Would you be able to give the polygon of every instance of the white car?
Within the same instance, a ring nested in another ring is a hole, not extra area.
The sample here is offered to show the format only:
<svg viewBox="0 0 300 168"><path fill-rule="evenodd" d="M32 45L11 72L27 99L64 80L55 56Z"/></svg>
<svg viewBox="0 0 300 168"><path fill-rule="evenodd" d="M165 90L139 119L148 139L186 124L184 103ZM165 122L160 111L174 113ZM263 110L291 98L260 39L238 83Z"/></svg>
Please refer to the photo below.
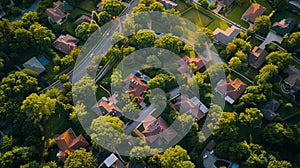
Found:
<svg viewBox="0 0 300 168"><path fill-rule="evenodd" d="M212 150L211 149L210 154L213 154L214 152L214 150Z"/></svg>
<svg viewBox="0 0 300 168"><path fill-rule="evenodd" d="M203 159L205 159L209 156L205 154L204 156L203 154Z"/></svg>

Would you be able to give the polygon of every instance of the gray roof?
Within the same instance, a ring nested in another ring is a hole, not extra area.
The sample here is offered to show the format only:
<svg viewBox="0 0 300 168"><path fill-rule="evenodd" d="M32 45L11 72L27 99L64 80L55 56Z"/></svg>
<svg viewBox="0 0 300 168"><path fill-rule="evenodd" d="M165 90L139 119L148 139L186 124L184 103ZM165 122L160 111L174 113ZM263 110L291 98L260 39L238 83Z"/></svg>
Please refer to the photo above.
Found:
<svg viewBox="0 0 300 168"><path fill-rule="evenodd" d="M226 45L230 42L232 42L235 37L239 35L240 31L240 29L234 26L233 26L229 28L225 31L222 30L218 28L214 31L214 34L215 40L225 45Z"/></svg>
<svg viewBox="0 0 300 168"><path fill-rule="evenodd" d="M292 18L286 18L288 19L284 19L279 22L275 22L272 27L272 31L273 30L278 34L282 36L284 36L286 34L290 33L292 31L296 24L296 20Z"/></svg>
<svg viewBox="0 0 300 168"><path fill-rule="evenodd" d="M32 70L38 73L39 74L43 72L44 70L45 72L45 67L40 63L36 57L34 57L32 58L23 64L23 66L24 68Z"/></svg>
<svg viewBox="0 0 300 168"><path fill-rule="evenodd" d="M270 121L273 121L277 119L278 115L279 114L275 113L279 108L280 107L280 103L277 101L273 99L271 100L270 100L264 104L260 106L261 111L266 119Z"/></svg>

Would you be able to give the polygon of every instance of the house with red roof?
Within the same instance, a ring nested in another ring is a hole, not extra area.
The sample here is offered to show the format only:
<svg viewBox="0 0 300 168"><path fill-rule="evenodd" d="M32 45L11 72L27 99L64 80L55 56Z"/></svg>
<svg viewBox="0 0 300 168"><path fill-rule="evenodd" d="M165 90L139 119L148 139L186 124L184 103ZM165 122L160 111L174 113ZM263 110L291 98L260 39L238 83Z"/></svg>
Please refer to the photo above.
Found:
<svg viewBox="0 0 300 168"><path fill-rule="evenodd" d="M55 139L58 146L60 150L58 154L57 152L57 157L63 161L65 161L66 157L76 150L81 149L79 148L84 148L88 149L90 146L88 142L86 140L82 135L76 136L76 135L72 128L70 128L57 137Z"/></svg>
<svg viewBox="0 0 300 168"><path fill-rule="evenodd" d="M79 41L78 39L68 34L66 35L60 35L52 44L53 47L61 52L65 54L69 54L76 46L77 48L77 44Z"/></svg>
<svg viewBox="0 0 300 168"><path fill-rule="evenodd" d="M248 9L243 13L245 14L243 14L241 19L252 24L254 24L255 19L258 17L263 15L263 14L266 10L266 8L257 3L254 3L250 5Z"/></svg>
<svg viewBox="0 0 300 168"><path fill-rule="evenodd" d="M102 97L97 103L97 104L92 107L92 110L97 114L100 116L109 115L118 117L122 117L123 115L122 111L116 106L117 102L118 102L116 98L117 98L118 95L115 93L107 99L106 97Z"/></svg>
<svg viewBox="0 0 300 168"><path fill-rule="evenodd" d="M51 8L47 8L45 12L46 12L47 16L55 23L60 25L65 21L66 17L66 13L63 3L60 1L56 1L58 2L53 2L53 7Z"/></svg>
<svg viewBox="0 0 300 168"><path fill-rule="evenodd" d="M187 56L184 56L183 58L177 61L178 66L179 66L177 70L182 74L184 73L188 73L192 71L193 73L198 71L204 67L205 67L205 66L209 61L209 59L202 56L197 57L195 58L191 58ZM189 66L192 64L193 64L195 68L193 69L192 70Z"/></svg>
<svg viewBox="0 0 300 168"><path fill-rule="evenodd" d="M232 80L228 78L224 79L226 80L222 79L217 83L217 84L215 91L219 93L228 103L233 104L243 93L246 90L247 86L245 83L238 79Z"/></svg>
<svg viewBox="0 0 300 168"><path fill-rule="evenodd" d="M198 121L204 117L205 117L206 113L208 112L208 108L195 96L192 98L191 99L184 95L181 95L181 96L177 98L177 102L174 105L175 110L176 110L183 114L188 114L192 115L195 119L197 121Z"/></svg>

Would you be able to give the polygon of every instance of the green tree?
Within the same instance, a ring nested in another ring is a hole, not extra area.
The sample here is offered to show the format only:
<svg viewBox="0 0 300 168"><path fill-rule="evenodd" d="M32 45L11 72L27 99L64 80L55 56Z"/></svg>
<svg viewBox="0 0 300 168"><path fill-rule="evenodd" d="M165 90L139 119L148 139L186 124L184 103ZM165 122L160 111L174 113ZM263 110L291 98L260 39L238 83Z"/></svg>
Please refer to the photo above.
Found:
<svg viewBox="0 0 300 168"><path fill-rule="evenodd" d="M272 162L271 160L268 164L267 168L291 168L292 166L292 164L291 163L287 161L283 161L273 160Z"/></svg>
<svg viewBox="0 0 300 168"><path fill-rule="evenodd" d="M92 132L91 137L94 141L101 144L105 144L105 146L111 150L116 150L113 148L124 141L125 137L124 131L123 126L124 128L124 123L118 117L106 116L101 116L93 120L90 128Z"/></svg>
<svg viewBox="0 0 300 168"><path fill-rule="evenodd" d="M243 51L239 51L235 53L235 56L239 58L242 62L246 62L248 58L247 53L246 55Z"/></svg>
<svg viewBox="0 0 300 168"><path fill-rule="evenodd" d="M55 36L51 30L46 27L45 27L40 24L36 22L30 26L29 31L31 31L31 32L36 43L36 47L42 51L46 50L46 51L50 48L52 43L55 39Z"/></svg>
<svg viewBox="0 0 300 168"><path fill-rule="evenodd" d="M256 84L261 85L266 83L267 82L272 82L273 77L278 74L278 68L277 66L272 64L267 64L269 65L266 65L262 68L261 68L259 72L261 73L255 77L255 80Z"/></svg>
<svg viewBox="0 0 300 168"><path fill-rule="evenodd" d="M92 22L90 23L84 22L77 26L77 29L76 27L75 32L76 36L84 40L86 40L98 29L100 29L98 25L96 23Z"/></svg>
<svg viewBox="0 0 300 168"><path fill-rule="evenodd" d="M45 94L38 95L35 93L34 93L30 95L23 101L23 103L21 107L21 111L27 115L28 119L32 120L35 123L40 123L45 121L54 113L55 113L57 99L52 99Z"/></svg>
<svg viewBox="0 0 300 168"><path fill-rule="evenodd" d="M299 50L300 42L300 31L296 32L295 32L289 35L285 35L284 37L283 44L284 48L288 50L286 51L292 52L298 50Z"/></svg>
<svg viewBox="0 0 300 168"><path fill-rule="evenodd" d="M18 45L13 46L17 49L17 52L21 53L25 51L31 47L33 43L33 36L31 32L23 28L19 28L15 30L15 38L18 44Z"/></svg>
<svg viewBox="0 0 300 168"><path fill-rule="evenodd" d="M146 58L146 62L147 66L156 67L157 68L161 67L162 63L161 62L157 57L156 55L151 55Z"/></svg>
<svg viewBox="0 0 300 168"><path fill-rule="evenodd" d="M268 64L272 64L276 65L279 69L280 70L282 70L287 67L287 66L293 59L293 57L289 53L281 51L276 51L271 53L266 57L266 61Z"/></svg>
<svg viewBox="0 0 300 168"><path fill-rule="evenodd" d="M287 125L285 125L285 126L280 123L273 123L266 127L263 134L264 140L270 144L271 145L282 146L287 142L293 140L294 136L293 130Z"/></svg>
<svg viewBox="0 0 300 168"><path fill-rule="evenodd" d="M264 36L265 37L267 35L271 28L271 24L270 17L268 16L262 15L264 16L260 16L255 19L253 28L255 32L256 32L260 35Z"/></svg>
<svg viewBox="0 0 300 168"><path fill-rule="evenodd" d="M103 7L103 11L105 11L111 15L114 16L118 16L120 14L124 7L122 3L122 1L118 0L106 0L104 3L102 9Z"/></svg>
<svg viewBox="0 0 300 168"><path fill-rule="evenodd" d="M89 101L85 99L89 97L89 96L93 96L90 94L94 94L97 89L97 85L95 85L95 82L91 77L87 76L83 76L79 81L75 83L72 89L73 95L76 100L81 101Z"/></svg>
<svg viewBox="0 0 300 168"><path fill-rule="evenodd" d="M255 108L247 108L245 111L245 112L240 113L239 117L239 121L242 123L249 125L250 125L250 130L254 124L258 124L262 119L263 117L262 113L259 109Z"/></svg>
<svg viewBox="0 0 300 168"><path fill-rule="evenodd" d="M26 12L22 17L22 20L24 28L28 29L30 26L30 25L34 24L34 23L39 21L39 18L37 12L33 12L29 11L30 12Z"/></svg>
<svg viewBox="0 0 300 168"><path fill-rule="evenodd" d="M241 68L242 62L238 57L232 57L229 62L230 63L228 63L231 68L235 70L239 70Z"/></svg>
<svg viewBox="0 0 300 168"><path fill-rule="evenodd" d="M172 52L176 54L179 54L182 48L183 48L183 44L182 41L179 40L178 37L176 37L170 34L167 34L163 36L162 37L155 41L155 46L158 47L163 48Z"/></svg>
<svg viewBox="0 0 300 168"><path fill-rule="evenodd" d="M212 135L217 139L220 140L233 140L237 138L239 127L237 127L238 116L237 115L235 112L223 112L222 115L216 125Z"/></svg>
<svg viewBox="0 0 300 168"><path fill-rule="evenodd" d="M98 23L101 27L102 26L112 20L112 15L105 11L103 11L97 14Z"/></svg>
<svg viewBox="0 0 300 168"><path fill-rule="evenodd" d="M76 150L76 151L70 154L70 156L68 156L64 164L64 167L69 168L94 168L98 166L97 160L93 155L91 151L89 152L86 151L86 149L79 149L81 150Z"/></svg>
<svg viewBox="0 0 300 168"><path fill-rule="evenodd" d="M190 157L185 149L181 148L179 145L175 145L177 146L168 149L162 154L158 154L158 157L162 168L181 168L183 164L191 166L188 168L193 168L196 166L190 161Z"/></svg>
<svg viewBox="0 0 300 168"><path fill-rule="evenodd" d="M156 38L155 34L153 32L146 30L148 31L143 30L141 31L140 31L131 38L130 37L129 41L135 48L140 49L149 47L153 47L154 45L154 41L155 43Z"/></svg>

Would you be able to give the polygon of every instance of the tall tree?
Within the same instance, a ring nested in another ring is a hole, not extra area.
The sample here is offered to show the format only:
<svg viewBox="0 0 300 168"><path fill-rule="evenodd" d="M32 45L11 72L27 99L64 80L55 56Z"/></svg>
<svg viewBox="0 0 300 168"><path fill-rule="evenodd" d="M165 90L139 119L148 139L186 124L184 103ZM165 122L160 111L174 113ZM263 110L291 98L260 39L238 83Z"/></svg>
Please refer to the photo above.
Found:
<svg viewBox="0 0 300 168"><path fill-rule="evenodd" d="M153 47L154 45L154 43L156 39L156 37L154 33L150 31L148 31L142 30L144 31L140 31L131 38L130 37L129 41L135 48L140 49L149 47Z"/></svg>
<svg viewBox="0 0 300 168"><path fill-rule="evenodd" d="M122 3L122 1L118 0L106 0L103 5L103 11L105 11L111 15L114 16L118 16L120 14L124 7Z"/></svg>
<svg viewBox="0 0 300 168"><path fill-rule="evenodd" d="M266 61L268 64L272 64L276 65L279 69L280 70L282 70L287 67L287 66L293 59L293 57L289 53L281 51L276 51L271 53L266 57Z"/></svg>
<svg viewBox="0 0 300 168"><path fill-rule="evenodd" d="M287 125L285 125L285 126L280 123L273 123L266 127L263 134L263 136L265 141L272 145L282 146L287 142L293 140L294 136L293 130Z"/></svg>
<svg viewBox="0 0 300 168"><path fill-rule="evenodd" d="M289 52L293 52L298 50L299 52L300 40L300 31L296 32L295 32L289 35L285 35L284 38L283 44L284 48L288 50Z"/></svg>
<svg viewBox="0 0 300 168"><path fill-rule="evenodd" d="M34 93L30 95L23 101L22 107L21 105L21 111L27 115L28 119L33 121L34 123L38 124L45 121L54 113L55 113L57 99L52 99L45 94L38 95L35 93Z"/></svg>
<svg viewBox="0 0 300 168"><path fill-rule="evenodd" d="M69 168L94 168L98 166L97 160L93 155L91 151L89 152L86 151L86 149L79 149L72 153L67 158L64 164L64 167Z"/></svg>
<svg viewBox="0 0 300 168"><path fill-rule="evenodd" d="M179 40L179 38L174 36L170 34L167 34L163 36L162 37L155 41L155 46L158 47L166 49L176 54L179 54L181 50L183 47L183 42Z"/></svg>
<svg viewBox="0 0 300 168"><path fill-rule="evenodd" d="M267 35L271 28L271 24L270 17L268 16L262 15L264 16L260 16L255 19L254 26L253 28L255 32L256 32L260 35L264 36L265 37Z"/></svg>

